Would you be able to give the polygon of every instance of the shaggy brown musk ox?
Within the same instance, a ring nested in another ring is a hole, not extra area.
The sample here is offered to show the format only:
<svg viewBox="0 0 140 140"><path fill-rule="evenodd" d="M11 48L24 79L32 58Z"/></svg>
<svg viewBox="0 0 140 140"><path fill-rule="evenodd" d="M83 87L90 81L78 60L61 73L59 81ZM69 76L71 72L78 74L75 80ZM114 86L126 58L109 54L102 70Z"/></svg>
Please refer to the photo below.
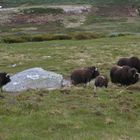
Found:
<svg viewBox="0 0 140 140"><path fill-rule="evenodd" d="M136 68L139 73L140 73L140 59L137 57L134 56L129 58L123 57L125 58L120 58L117 63L117 65L122 66L127 65L125 66L130 66L132 68Z"/></svg>
<svg viewBox="0 0 140 140"><path fill-rule="evenodd" d="M93 84L97 87L106 87L107 89L108 85L108 78L105 76L100 75L95 78L95 83Z"/></svg>
<svg viewBox="0 0 140 140"><path fill-rule="evenodd" d="M129 85L134 84L137 82L138 82L139 78L139 74L138 74L136 69L134 68L132 68L128 66L119 66L115 65L117 66L113 66L110 71L110 75L112 83L117 83L123 85L127 85L125 86Z"/></svg>
<svg viewBox="0 0 140 140"><path fill-rule="evenodd" d="M71 75L71 81L73 85L75 85L83 83L85 85L93 79L99 75L99 71L98 70L95 66L90 66L92 67L87 67L80 69L74 70Z"/></svg>
<svg viewBox="0 0 140 140"><path fill-rule="evenodd" d="M107 77L102 75L100 75L95 78L94 87L94 96L96 96L96 91L98 87L106 87L107 88L108 87L108 83L109 81Z"/></svg>

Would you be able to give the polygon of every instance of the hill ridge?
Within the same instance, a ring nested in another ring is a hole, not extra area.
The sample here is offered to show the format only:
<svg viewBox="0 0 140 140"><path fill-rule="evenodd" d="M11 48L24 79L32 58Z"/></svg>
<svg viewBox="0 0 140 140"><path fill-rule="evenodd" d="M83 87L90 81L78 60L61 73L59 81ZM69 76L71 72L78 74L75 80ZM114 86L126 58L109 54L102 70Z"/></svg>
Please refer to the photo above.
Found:
<svg viewBox="0 0 140 140"><path fill-rule="evenodd" d="M2 5L4 7L11 7L20 6L25 4L30 5L45 4L88 4L103 5L111 5L109 4L114 5L140 5L140 0L122 0L124 1L120 0L109 0L111 1L105 0L85 0L87 1L83 0L58 0L60 1L56 0L17 0L19 1L15 0L1 0L0 5Z"/></svg>

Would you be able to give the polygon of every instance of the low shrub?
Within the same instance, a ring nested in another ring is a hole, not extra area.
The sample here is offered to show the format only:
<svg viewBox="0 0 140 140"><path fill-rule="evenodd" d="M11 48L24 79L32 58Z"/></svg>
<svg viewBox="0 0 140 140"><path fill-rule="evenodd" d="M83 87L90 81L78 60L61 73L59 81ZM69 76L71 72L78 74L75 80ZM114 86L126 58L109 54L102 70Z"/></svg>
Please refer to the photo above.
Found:
<svg viewBox="0 0 140 140"><path fill-rule="evenodd" d="M44 13L51 14L62 14L64 12L63 9L59 8L45 8L39 7L41 8L32 8L26 9L19 11L25 14L46 14Z"/></svg>
<svg viewBox="0 0 140 140"><path fill-rule="evenodd" d="M79 40L88 39L94 39L98 38L105 37L105 34L101 33L80 33L82 32L73 34L73 39Z"/></svg>
<svg viewBox="0 0 140 140"><path fill-rule="evenodd" d="M6 36L0 38L0 41L6 43L15 43L32 42L44 41L57 40L70 40L72 39L77 40L94 39L106 37L116 37L120 36L129 35L125 33L112 33L108 35L104 33L97 33L81 32L76 32L78 33L62 34L44 34L30 35L26 34Z"/></svg>
<svg viewBox="0 0 140 140"><path fill-rule="evenodd" d="M37 41L46 41L46 38L42 35L33 35L35 36L31 36L31 41L35 42L34 41L36 42Z"/></svg>
<svg viewBox="0 0 140 140"><path fill-rule="evenodd" d="M72 36L65 34L58 34L53 36L53 40L68 40L72 39Z"/></svg>
<svg viewBox="0 0 140 140"><path fill-rule="evenodd" d="M21 37L13 36L7 36L9 37L4 37L2 38L2 42L7 43L20 43L27 42L27 40Z"/></svg>
<svg viewBox="0 0 140 140"><path fill-rule="evenodd" d="M109 37L116 37L129 35L131 34L127 33L123 33L113 32L115 33L111 33L110 32Z"/></svg>
<svg viewBox="0 0 140 140"><path fill-rule="evenodd" d="M36 35L31 37L31 40L34 41L43 41L56 40L65 40L68 39L66 40L72 39L72 37L66 34L55 34L57 35L53 34L55 35Z"/></svg>

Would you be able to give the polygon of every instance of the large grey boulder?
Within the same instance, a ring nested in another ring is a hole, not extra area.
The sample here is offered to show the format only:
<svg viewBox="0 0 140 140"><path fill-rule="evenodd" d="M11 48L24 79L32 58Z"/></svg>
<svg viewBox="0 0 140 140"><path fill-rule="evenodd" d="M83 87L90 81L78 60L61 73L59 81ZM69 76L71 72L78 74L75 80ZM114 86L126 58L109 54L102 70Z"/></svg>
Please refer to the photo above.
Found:
<svg viewBox="0 0 140 140"><path fill-rule="evenodd" d="M10 82L6 85L3 87L3 91L10 92L19 92L28 90L33 89L47 89L49 90L54 89L58 89L62 87L63 81L63 76L59 74L57 74L53 72L47 71L41 68L32 68L24 71L20 72L16 74L11 77L11 82Z"/></svg>

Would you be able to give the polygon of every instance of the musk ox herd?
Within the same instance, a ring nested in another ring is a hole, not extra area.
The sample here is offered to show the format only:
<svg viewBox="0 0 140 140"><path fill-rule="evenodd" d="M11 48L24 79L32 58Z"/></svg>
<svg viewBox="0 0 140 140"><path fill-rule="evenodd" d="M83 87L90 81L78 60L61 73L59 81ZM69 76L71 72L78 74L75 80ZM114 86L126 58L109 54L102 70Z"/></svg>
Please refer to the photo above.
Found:
<svg viewBox="0 0 140 140"><path fill-rule="evenodd" d="M111 82L115 84L119 84L122 86L127 86L133 84L134 84L140 80L140 59L137 57L131 57L129 58L120 58L116 64L116 65L113 66L110 71L110 76ZM101 75L97 67L93 66L89 67L87 67L75 70L71 73L71 82L73 85L84 84L84 87L86 87L87 83L94 79L94 95L96 95L96 89L99 87L108 87L108 84L109 80L107 76L105 76ZM2 86L6 85L7 83L11 81L10 78L10 77L7 73L3 72L4 73L0 73L0 87L2 92Z"/></svg>
<svg viewBox="0 0 140 140"><path fill-rule="evenodd" d="M131 57L129 58L123 58L119 59L117 63L111 68L110 73L111 82L115 84L119 84L123 86L127 86L133 84L134 84L139 81L140 77L140 59L137 57ZM106 76L101 75L97 67L93 66L89 67L88 67L80 69L74 70L71 75L71 81L73 85L81 84L83 83L85 87L87 83L94 79L94 95L96 95L96 88L99 87L105 87L107 88L109 80Z"/></svg>

